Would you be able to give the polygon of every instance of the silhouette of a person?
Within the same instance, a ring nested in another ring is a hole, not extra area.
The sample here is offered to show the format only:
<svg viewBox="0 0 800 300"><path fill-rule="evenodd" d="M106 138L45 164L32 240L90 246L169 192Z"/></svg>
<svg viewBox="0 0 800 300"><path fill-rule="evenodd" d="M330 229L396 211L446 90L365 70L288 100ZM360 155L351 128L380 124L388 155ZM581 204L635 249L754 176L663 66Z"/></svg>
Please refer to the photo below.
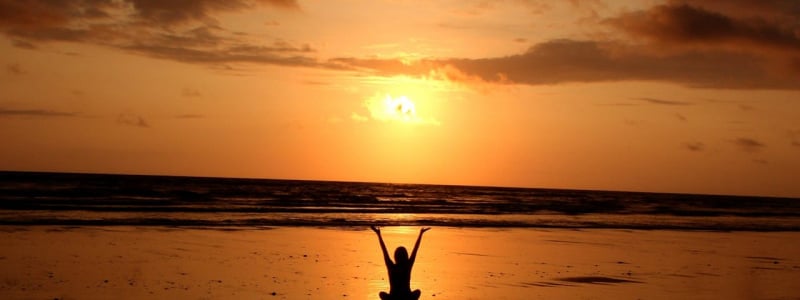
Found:
<svg viewBox="0 0 800 300"><path fill-rule="evenodd" d="M371 229L377 234L383 254L384 259L388 272L390 284L390 290L388 294L385 292L380 292L379 295L382 300L418 300L421 294L420 290L411 291L410 284L411 271L414 264L417 252L424 232L430 230L430 227L421 229L410 257L408 255L406 248L401 246L396 249L394 255L394 262L392 262L388 253L379 228L371 225Z"/></svg>

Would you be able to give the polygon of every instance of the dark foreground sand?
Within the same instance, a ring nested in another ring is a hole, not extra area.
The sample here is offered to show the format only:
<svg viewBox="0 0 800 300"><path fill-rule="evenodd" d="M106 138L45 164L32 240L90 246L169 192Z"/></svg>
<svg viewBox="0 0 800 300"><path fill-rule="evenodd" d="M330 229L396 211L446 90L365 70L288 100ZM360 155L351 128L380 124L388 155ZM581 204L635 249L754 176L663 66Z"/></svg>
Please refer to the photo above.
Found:
<svg viewBox="0 0 800 300"><path fill-rule="evenodd" d="M368 230L293 228L238 230L114 227L36 227L0 227L0 299L378 299L377 292L389 288L375 235ZM435 228L425 236L413 274L412 287L422 289L422 299L800 299L800 232L714 232L595 230L475 229ZM388 246L393 249L401 244L411 247L419 228L395 227L383 229Z"/></svg>

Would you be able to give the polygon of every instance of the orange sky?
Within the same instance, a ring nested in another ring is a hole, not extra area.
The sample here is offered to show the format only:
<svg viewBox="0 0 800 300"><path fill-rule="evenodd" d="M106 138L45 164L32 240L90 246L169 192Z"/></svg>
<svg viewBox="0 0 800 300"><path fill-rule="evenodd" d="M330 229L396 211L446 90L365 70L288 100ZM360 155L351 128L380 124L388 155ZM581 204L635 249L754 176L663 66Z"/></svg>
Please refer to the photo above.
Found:
<svg viewBox="0 0 800 300"><path fill-rule="evenodd" d="M208 0L186 1L110 0L0 1L0 170L23 170L399 182L787 196L800 197L800 81L800 6L790 1L439 1L399 1Z"/></svg>

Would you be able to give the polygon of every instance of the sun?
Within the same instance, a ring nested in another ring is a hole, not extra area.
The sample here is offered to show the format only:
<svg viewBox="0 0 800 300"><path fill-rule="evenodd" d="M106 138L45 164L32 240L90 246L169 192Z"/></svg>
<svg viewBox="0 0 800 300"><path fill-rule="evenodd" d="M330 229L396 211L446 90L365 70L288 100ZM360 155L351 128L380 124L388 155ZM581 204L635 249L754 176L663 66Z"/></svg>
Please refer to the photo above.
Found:
<svg viewBox="0 0 800 300"><path fill-rule="evenodd" d="M393 96L390 94L379 94L377 93L364 101L363 105L369 112L368 117L354 112L351 118L357 122L366 122L371 120L412 125L440 125L439 121L432 117L429 110L429 104L424 97L418 102L413 101L411 97L405 95ZM421 112L419 109L426 108Z"/></svg>
<svg viewBox="0 0 800 300"><path fill-rule="evenodd" d="M416 109L414 104L409 98L405 96L401 96L394 98L389 95L387 95L384 102L385 104L385 110L386 114L400 120L407 121L411 121L416 119Z"/></svg>

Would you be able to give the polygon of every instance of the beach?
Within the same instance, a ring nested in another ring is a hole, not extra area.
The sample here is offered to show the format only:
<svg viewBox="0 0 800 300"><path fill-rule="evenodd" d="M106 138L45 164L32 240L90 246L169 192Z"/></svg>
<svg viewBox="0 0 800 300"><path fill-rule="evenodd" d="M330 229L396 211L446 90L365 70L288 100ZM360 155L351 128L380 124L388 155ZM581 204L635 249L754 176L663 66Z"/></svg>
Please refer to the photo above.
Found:
<svg viewBox="0 0 800 300"><path fill-rule="evenodd" d="M375 235L365 227L333 227L205 228L102 226L91 227L37 226L3 226L0 231L0 298L11 299L377 299L378 292L388 290L386 272ZM421 290L423 299L800 299L800 232L729 232L661 230L476 228L434 227L423 239L412 275L412 288ZM419 227L392 226L382 229L389 251L401 245L411 248Z"/></svg>

